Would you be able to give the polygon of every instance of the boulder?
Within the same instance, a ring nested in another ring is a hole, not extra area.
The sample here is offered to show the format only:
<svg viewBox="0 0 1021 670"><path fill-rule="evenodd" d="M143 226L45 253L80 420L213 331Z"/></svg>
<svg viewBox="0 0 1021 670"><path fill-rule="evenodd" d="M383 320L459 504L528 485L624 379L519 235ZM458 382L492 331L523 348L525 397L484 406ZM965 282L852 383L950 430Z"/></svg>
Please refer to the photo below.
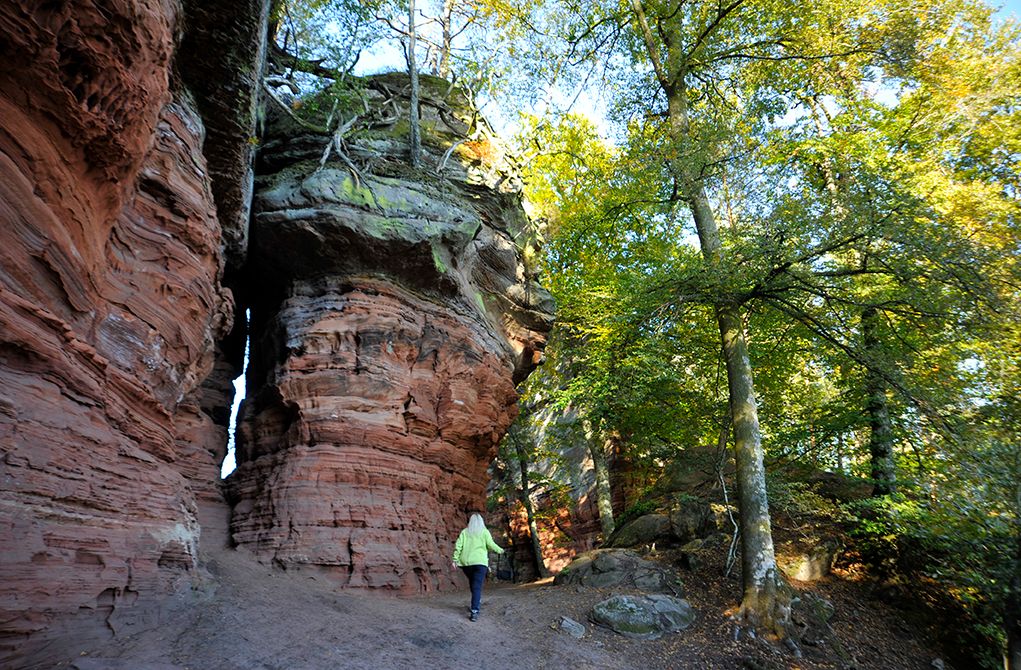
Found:
<svg viewBox="0 0 1021 670"><path fill-rule="evenodd" d="M333 137L294 124L286 115L271 113L257 163L249 264L253 273L250 394L242 409L236 450L237 469L227 482L233 507L231 538L261 559L289 570L310 570L343 586L416 593L458 587L460 574L451 570L449 558L467 509L484 506L487 468L517 411L515 386L539 363L552 320L552 297L538 285L532 258L536 237L524 208L512 160L500 152L497 140L461 142L474 115L461 91L433 77L422 77L422 166L414 169L407 162L406 124L393 124L394 105L405 115L408 107L407 78L394 73L364 80L366 109L337 111L367 120L345 138L345 149L356 170L334 151L321 160Z"/></svg>
<svg viewBox="0 0 1021 670"><path fill-rule="evenodd" d="M589 616L591 621L630 638L646 640L657 639L668 633L680 631L691 625L697 616L687 601L660 593L643 596L617 595L595 604Z"/></svg>
<svg viewBox="0 0 1021 670"><path fill-rule="evenodd" d="M717 527L713 511L708 503L696 497L684 495L671 505L667 513L659 512L642 515L625 523L616 529L606 544L607 547L620 548L653 545L684 544L692 540L705 537L715 531Z"/></svg>
<svg viewBox="0 0 1021 670"><path fill-rule="evenodd" d="M834 635L829 623L835 612L834 606L827 600L810 592L802 592L792 601L791 614L792 633L798 641L809 646L817 646L826 644L830 647L840 656L844 656L843 649L838 640Z"/></svg>
<svg viewBox="0 0 1021 670"><path fill-rule="evenodd" d="M696 539L687 543L681 547L678 562L680 566L689 571L695 571L701 566L702 562L700 554L706 542L700 539Z"/></svg>
<svg viewBox="0 0 1021 670"><path fill-rule="evenodd" d="M566 616L561 616L557 626L559 630L577 639L583 638L586 632L586 629L584 625Z"/></svg>
<svg viewBox="0 0 1021 670"><path fill-rule="evenodd" d="M662 514L646 514L630 521L619 527L612 535L607 543L607 547L634 547L653 544L658 542L663 543L671 542L673 538L670 516Z"/></svg>
<svg viewBox="0 0 1021 670"><path fill-rule="evenodd" d="M814 581L822 578L829 574L836 559L843 549L843 542L837 536L827 536L813 539L805 548L799 548L795 551L791 552L787 550L778 553L777 560L779 566L789 578L801 581Z"/></svg>
<svg viewBox="0 0 1021 670"><path fill-rule="evenodd" d="M669 592L679 595L683 590L683 583L675 573L659 564L642 558L633 551L621 549L598 549L580 555L555 577L554 583L559 585L574 584L596 588L632 588L646 592Z"/></svg>
<svg viewBox="0 0 1021 670"><path fill-rule="evenodd" d="M672 505L669 512L669 518L670 528L676 542L684 544L692 540L705 537L716 530L713 512L709 504L700 498L685 495Z"/></svg>

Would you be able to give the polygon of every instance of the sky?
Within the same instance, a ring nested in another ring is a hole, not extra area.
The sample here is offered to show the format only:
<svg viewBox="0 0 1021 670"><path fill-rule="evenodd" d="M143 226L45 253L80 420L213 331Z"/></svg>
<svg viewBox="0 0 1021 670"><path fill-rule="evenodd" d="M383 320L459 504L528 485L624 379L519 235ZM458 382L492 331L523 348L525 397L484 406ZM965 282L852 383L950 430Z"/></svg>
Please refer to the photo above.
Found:
<svg viewBox="0 0 1021 670"><path fill-rule="evenodd" d="M246 340L242 370L242 374L233 380L235 394L229 421L228 438L228 452L221 466L221 478L225 477L236 469L235 448L235 433L240 405L246 394L246 379L245 374L249 365L250 340ZM246 322L250 322L250 310L246 310L245 315Z"/></svg>

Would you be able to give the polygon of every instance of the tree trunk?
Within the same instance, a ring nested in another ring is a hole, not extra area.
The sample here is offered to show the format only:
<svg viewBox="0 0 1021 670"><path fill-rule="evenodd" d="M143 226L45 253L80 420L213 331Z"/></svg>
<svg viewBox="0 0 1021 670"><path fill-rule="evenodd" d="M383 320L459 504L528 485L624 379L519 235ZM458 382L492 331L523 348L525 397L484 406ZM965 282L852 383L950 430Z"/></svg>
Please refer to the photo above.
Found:
<svg viewBox="0 0 1021 670"><path fill-rule="evenodd" d="M452 35L452 16L454 0L444 0L443 5L441 18L442 34L442 41L441 50L438 67L438 75L445 79L449 77L450 73L450 62Z"/></svg>
<svg viewBox="0 0 1021 670"><path fill-rule="evenodd" d="M739 617L739 623L786 639L789 623L792 592L777 569L766 493L765 474L752 371L747 350L740 305L721 294L717 299L716 313L727 370L730 407L734 434L737 487L741 532L743 595ZM694 146L688 111L686 55L680 41L681 25L657 26L665 48L663 55L644 12L641 0L631 0L638 26L658 82L667 99L668 131L672 146L679 154L687 147ZM725 258L715 216L706 193L701 166L690 164L687 156L679 155L668 159L668 167L677 188L691 210L708 271L718 273Z"/></svg>
<svg viewBox="0 0 1021 670"><path fill-rule="evenodd" d="M876 330L879 314L877 308L869 307L862 311L861 322L864 353L869 364L865 371L866 410L870 423L869 449L873 484L873 496L880 496L892 493L896 490L896 471L893 455L893 434L888 407L886 382L876 370L882 345ZM847 219L848 214L836 176L837 171L830 156L825 154L821 164L826 188L831 198L834 219L842 222ZM823 106L815 97L802 99L812 111L816 129L820 136L824 136L826 132L823 122L824 117L830 126L830 119ZM868 253L862 250L862 270L868 263Z"/></svg>
<svg viewBox="0 0 1021 670"><path fill-rule="evenodd" d="M588 441L594 469L597 506L602 533L604 542L608 539L614 530L615 525L612 501L612 492L607 454L607 448L609 441L603 441L597 431L590 430Z"/></svg>
<svg viewBox="0 0 1021 670"><path fill-rule="evenodd" d="M543 556L533 508L530 496L530 487L527 455L518 439L513 439L519 465L521 485L519 491L519 499L525 508L532 548L537 572L541 579L549 576Z"/></svg>
<svg viewBox="0 0 1021 670"><path fill-rule="evenodd" d="M1009 588L1004 610L1004 629L1006 634L1007 644L1005 663L1006 670L1021 670L1021 520L1015 520L1015 525L1017 546ZM1021 519L1021 479L1016 488L1015 513Z"/></svg>
<svg viewBox="0 0 1021 670"><path fill-rule="evenodd" d="M781 577L776 564L766 486L764 463L752 372L740 312L736 306L724 305L716 310L727 370L730 405L734 436L737 491L741 533L743 596L739 616L746 625L786 638L790 611L791 593Z"/></svg>
<svg viewBox="0 0 1021 670"><path fill-rule="evenodd" d="M409 123L410 131L410 165L417 167L420 161L421 147L419 111L419 75L416 63L416 54L415 0L408 0L409 16L407 62L409 71L410 81Z"/></svg>
<svg viewBox="0 0 1021 670"><path fill-rule="evenodd" d="M744 625L781 637L787 637L792 593L777 568L767 498L764 462L753 379L740 306L720 295L716 313L728 378L729 400L735 447L736 476L741 536L743 595L739 618ZM692 211L703 255L711 269L717 270L724 259L716 220L701 179L678 159L671 162L671 169ZM667 97L673 143L679 147L687 144L689 129L686 94L683 82Z"/></svg>
<svg viewBox="0 0 1021 670"><path fill-rule="evenodd" d="M836 468L839 474L844 474L844 436L842 430L837 436L836 459L837 459Z"/></svg>
<svg viewBox="0 0 1021 670"><path fill-rule="evenodd" d="M896 471L893 453L893 433L889 413L886 381L874 368L878 363L878 355L881 345L876 331L878 312L875 308L869 307L862 312L861 321L864 352L870 365L865 371L865 387L867 399L867 410L870 426L869 450L871 461L871 475L874 483L873 496L880 496L892 493L896 490Z"/></svg>

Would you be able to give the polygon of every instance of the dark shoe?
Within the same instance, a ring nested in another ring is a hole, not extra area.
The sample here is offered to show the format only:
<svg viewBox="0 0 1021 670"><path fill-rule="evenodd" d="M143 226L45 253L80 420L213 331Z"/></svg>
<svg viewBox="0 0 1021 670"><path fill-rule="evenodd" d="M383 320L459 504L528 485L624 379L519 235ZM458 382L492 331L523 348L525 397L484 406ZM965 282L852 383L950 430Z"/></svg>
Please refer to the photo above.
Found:
<svg viewBox="0 0 1021 670"><path fill-rule="evenodd" d="M472 610L469 618L471 622L477 621L479 616L479 612L476 610Z"/></svg>

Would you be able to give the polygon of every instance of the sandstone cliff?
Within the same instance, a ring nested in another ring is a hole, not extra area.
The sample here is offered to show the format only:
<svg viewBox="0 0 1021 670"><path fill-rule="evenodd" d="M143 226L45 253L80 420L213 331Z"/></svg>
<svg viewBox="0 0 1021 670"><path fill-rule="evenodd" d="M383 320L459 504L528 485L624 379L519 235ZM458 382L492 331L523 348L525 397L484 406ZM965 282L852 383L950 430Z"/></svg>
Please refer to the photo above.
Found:
<svg viewBox="0 0 1021 670"><path fill-rule="evenodd" d="M252 358L237 472L230 484L233 539L280 566L318 566L346 585L421 592L451 584L445 560L464 507L481 504L494 445L515 414L515 386L539 360L551 319L549 301L524 261L530 234L508 162L479 134L458 145L438 172L446 150L479 128L462 100L437 83L423 105L430 138L424 169L407 170L400 122L389 112L345 140L359 176L336 156L318 169L325 138L275 122L262 142L255 189L253 162L267 10L266 1L78 0L44 4L7 0L0 16L0 306L0 665L47 665L98 638L156 624L161 599L196 581L201 544L226 542L228 511L218 479L231 400L230 380L239 373L247 325L235 315L251 308ZM407 108L401 77L381 77L366 88L370 107Z"/></svg>
<svg viewBox="0 0 1021 670"><path fill-rule="evenodd" d="M513 545L516 574L521 581L538 578L526 511L521 501L521 457L527 454L524 465L530 479L530 502L537 519L538 542L545 566L550 573L558 573L578 555L598 547L603 539L597 503L596 477L590 449L591 437L574 407L559 408L543 397L534 397L512 426L500 460L493 469L491 489L505 493L499 506L507 521L506 525ZM623 462L609 452L614 513L619 514L624 510L627 496L622 481ZM554 388L561 383L552 367L544 367L526 385L535 388ZM515 445L528 446L521 455L515 451Z"/></svg>
<svg viewBox="0 0 1021 670"><path fill-rule="evenodd" d="M5 66L0 74L0 315L0 446L3 462L0 555L0 659L57 649L144 622L133 614L177 587L194 567L199 536L196 490L214 487L215 456L200 452L185 460L177 442L177 410L198 388L212 367L214 342L231 326L231 296L221 288L221 236L202 154L203 125L186 90L171 84L172 51L179 24L177 2L150 2L109 7L80 2L42 9L36 3L8 4L0 19Z"/></svg>
<svg viewBox="0 0 1021 670"><path fill-rule="evenodd" d="M488 466L498 441L517 412L514 385L538 363L551 320L552 303L523 259L534 243L511 164L491 137L464 142L479 123L463 95L441 80L426 79L422 104L424 154L420 170L407 165L407 77L391 75L366 80L356 124L325 163L320 162L331 136L311 132L280 112L272 116L259 156L252 228L252 362L237 455L238 469L229 481L234 506L232 539L287 568L311 567L344 585L418 592L451 586L450 543L465 521L463 510L483 505Z"/></svg>

